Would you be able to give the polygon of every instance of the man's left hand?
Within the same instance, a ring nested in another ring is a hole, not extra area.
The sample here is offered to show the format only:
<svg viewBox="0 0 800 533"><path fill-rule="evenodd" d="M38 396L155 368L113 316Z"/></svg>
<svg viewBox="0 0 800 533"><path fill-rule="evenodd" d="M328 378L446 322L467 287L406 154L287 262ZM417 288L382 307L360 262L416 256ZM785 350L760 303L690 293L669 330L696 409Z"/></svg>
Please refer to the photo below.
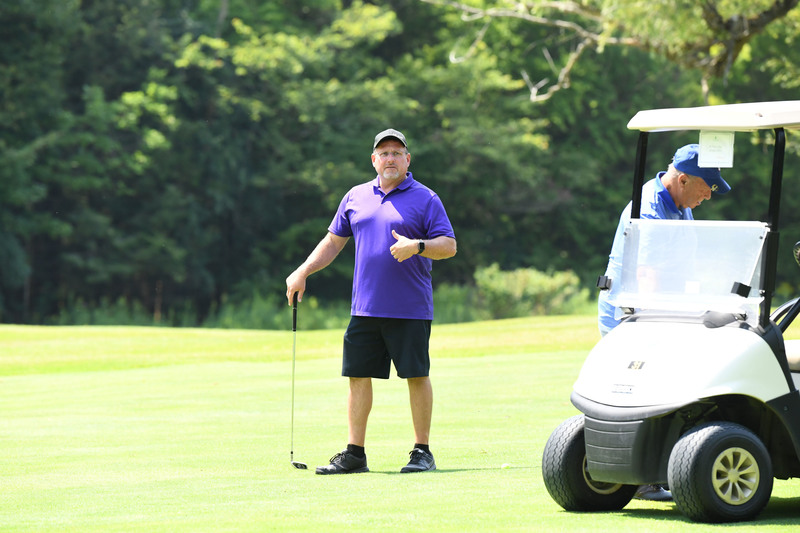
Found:
<svg viewBox="0 0 800 533"><path fill-rule="evenodd" d="M398 241L390 247L390 252L395 259L400 263L418 253L418 240L413 240L399 234L394 230L392 230L392 235Z"/></svg>

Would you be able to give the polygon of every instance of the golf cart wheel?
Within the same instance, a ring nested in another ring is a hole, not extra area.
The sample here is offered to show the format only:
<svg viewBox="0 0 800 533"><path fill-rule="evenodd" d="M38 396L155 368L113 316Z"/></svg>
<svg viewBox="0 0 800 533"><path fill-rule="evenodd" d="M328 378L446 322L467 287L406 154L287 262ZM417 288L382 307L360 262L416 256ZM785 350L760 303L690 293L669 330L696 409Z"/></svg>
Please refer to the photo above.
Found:
<svg viewBox="0 0 800 533"><path fill-rule="evenodd" d="M703 522L723 522L752 520L766 505L770 497L773 485L773 472L770 457L766 448L755 434L743 426L727 422L718 422L698 426L680 438L671 452L668 465L668 481L677 507L690 519Z"/></svg>
<svg viewBox="0 0 800 533"><path fill-rule="evenodd" d="M637 486L599 482L592 479L587 469L584 432L584 415L577 415L564 422L555 429L545 445L542 462L542 470L544 483L553 500L568 511L606 511L619 510L629 503L636 490Z"/></svg>

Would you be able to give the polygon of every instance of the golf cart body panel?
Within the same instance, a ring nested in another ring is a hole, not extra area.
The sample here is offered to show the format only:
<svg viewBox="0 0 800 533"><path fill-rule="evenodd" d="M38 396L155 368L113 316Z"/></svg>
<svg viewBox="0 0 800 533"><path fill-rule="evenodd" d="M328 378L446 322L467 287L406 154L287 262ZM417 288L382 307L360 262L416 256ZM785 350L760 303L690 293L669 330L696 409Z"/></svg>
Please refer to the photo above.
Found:
<svg viewBox="0 0 800 533"><path fill-rule="evenodd" d="M752 397L764 402L791 392L773 351L760 335L736 322L708 334L708 327L699 318L692 322L686 317L686 322L666 321L624 321L603 338L588 355L573 389L583 397L598 403L623 407L647 407L663 405L682 405L692 403L697 399L730 394L740 394ZM634 352L629 348L633 345L640 347Z"/></svg>
<svg viewBox="0 0 800 533"><path fill-rule="evenodd" d="M607 299L619 309L620 324L603 337L589 353L573 387L571 402L583 415L565 422L551 434L543 455L543 475L548 492L567 510L622 509L633 494L620 487L669 483L679 509L695 521L732 521L753 519L768 502L773 478L800 477L800 342L784 342L783 334L800 311L800 297L771 313L777 267L779 217L786 129L800 129L800 100L641 111L630 120L628 127L639 131L633 180L631 221L625 229L621 279L600 278L597 286L610 292ZM640 219L649 132L688 130L707 132L745 132L771 129L775 136L767 217L766 221L676 221ZM800 242L794 255L800 265Z"/></svg>
<svg viewBox="0 0 800 533"><path fill-rule="evenodd" d="M787 443L800 438L793 420L800 418L800 396L795 392L761 405L750 398L733 395L699 400L680 406L671 406L670 412L662 413L656 408L620 408L595 403L573 392L571 400L584 414L584 432L586 451L586 469L593 479L600 482L635 485L667 483L670 454L677 441L692 427L711 421L725 421L731 418L761 436L771 455L775 477L782 479L800 476L800 465L797 460L797 449Z"/></svg>

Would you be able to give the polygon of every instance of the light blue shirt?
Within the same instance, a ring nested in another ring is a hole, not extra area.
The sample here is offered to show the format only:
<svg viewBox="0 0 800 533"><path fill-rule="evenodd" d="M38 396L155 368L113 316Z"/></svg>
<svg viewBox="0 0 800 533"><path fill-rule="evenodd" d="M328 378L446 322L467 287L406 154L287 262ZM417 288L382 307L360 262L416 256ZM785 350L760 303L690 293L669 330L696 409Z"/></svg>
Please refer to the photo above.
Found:
<svg viewBox="0 0 800 533"><path fill-rule="evenodd" d="M667 172L659 172L655 178L645 183L642 189L642 198L640 218L645 219L678 220L694 220L691 208L679 209L660 179ZM624 233L631 219L632 204L630 201L621 214L615 235L605 275L613 281L621 277L622 271L622 261L624 249ZM621 322L617 316L617 308L608 302L609 290L602 290L598 298L598 325L602 335L606 334Z"/></svg>

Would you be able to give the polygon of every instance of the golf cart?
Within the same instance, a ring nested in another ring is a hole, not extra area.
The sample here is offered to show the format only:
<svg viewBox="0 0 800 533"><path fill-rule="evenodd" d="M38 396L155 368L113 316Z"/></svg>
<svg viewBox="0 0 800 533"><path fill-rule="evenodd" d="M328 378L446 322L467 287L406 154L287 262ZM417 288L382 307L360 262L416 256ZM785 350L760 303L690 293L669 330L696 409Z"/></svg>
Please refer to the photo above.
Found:
<svg viewBox="0 0 800 533"><path fill-rule="evenodd" d="M567 511L612 511L626 507L641 484L667 484L678 509L692 520L706 522L727 522L753 519L768 504L774 480L800 476L800 341L784 341L784 332L800 312L800 297L771 311L778 259L778 229L786 130L800 129L800 100L641 111L630 120L627 128L639 131L632 192L632 218L625 234L622 277L597 284L609 291L609 300L624 311L624 319L592 348L574 385L570 400L581 413L567 420L555 429L545 445L542 462L544 484L553 499ZM674 221L639 219L649 134L656 131L699 130L702 166L727 166L703 163L704 150L710 150L705 162L732 159L734 132L775 131L767 221ZM800 251L795 246L795 258L800 265ZM660 246L644 246L650 240Z"/></svg>

